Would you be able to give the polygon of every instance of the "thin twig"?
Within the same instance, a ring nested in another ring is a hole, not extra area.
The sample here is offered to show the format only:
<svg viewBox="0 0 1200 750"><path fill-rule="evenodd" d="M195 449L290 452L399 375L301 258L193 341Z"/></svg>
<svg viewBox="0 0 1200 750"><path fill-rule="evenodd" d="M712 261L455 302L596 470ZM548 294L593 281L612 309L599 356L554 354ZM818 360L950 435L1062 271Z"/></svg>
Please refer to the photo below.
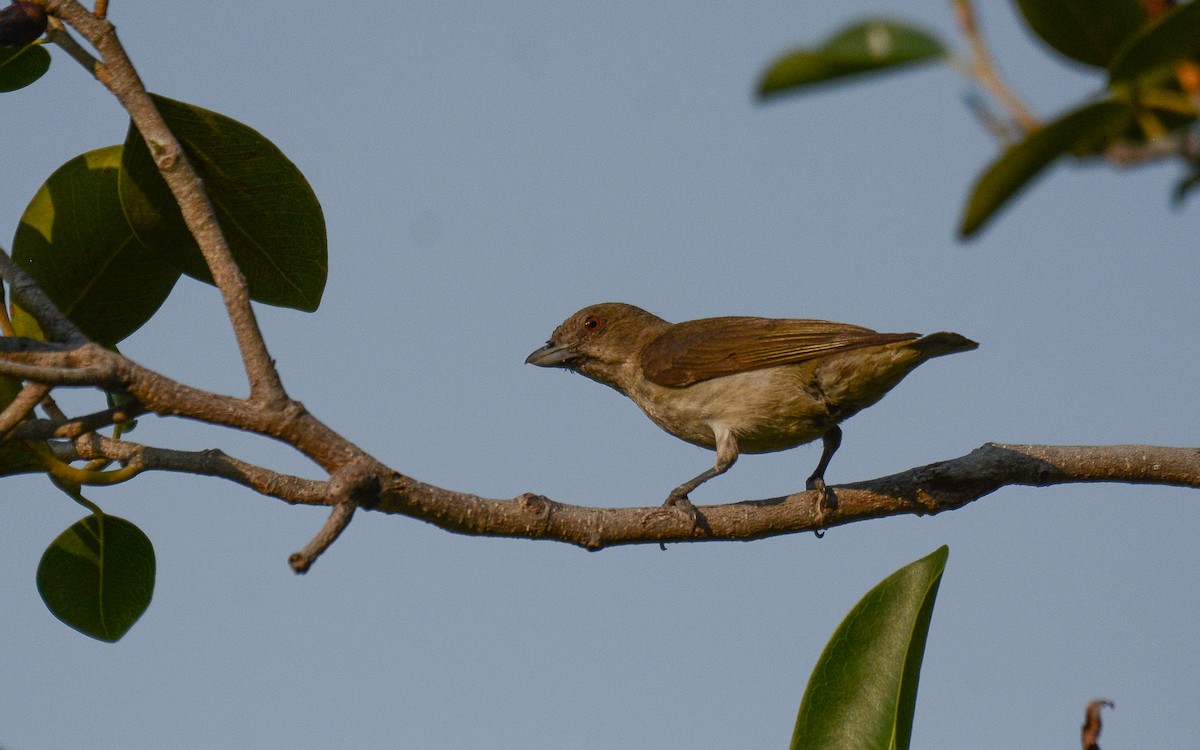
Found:
<svg viewBox="0 0 1200 750"><path fill-rule="evenodd" d="M47 34L48 41L58 46L96 78L100 78L103 64L80 45L74 39L65 28L60 19L50 16Z"/></svg>
<svg viewBox="0 0 1200 750"><path fill-rule="evenodd" d="M1027 133L1037 129L1041 124L1039 119L1008 84L1003 80L980 31L971 0L954 0L955 14L958 24L971 51L972 57L968 65L955 67L975 80L995 98L1009 113L1020 128Z"/></svg>
<svg viewBox="0 0 1200 750"><path fill-rule="evenodd" d="M49 386L39 383L27 383L18 394L0 413L0 439L7 439L14 428L22 422L51 390Z"/></svg>
<svg viewBox="0 0 1200 750"><path fill-rule="evenodd" d="M161 471L219 478L227 480L248 488L261 495L278 499L290 504L313 505L328 505L327 482L283 474L230 456L219 450L185 451L148 446L125 440L116 440L92 433L81 437L73 443L53 443L52 447L62 461L103 459L135 465L143 471Z"/></svg>
<svg viewBox="0 0 1200 750"><path fill-rule="evenodd" d="M330 515L316 536L303 549L289 556L289 564L297 574L306 573L319 556L335 541L350 522L358 505L374 503L378 498L380 485L371 463L366 461L354 461L342 467L331 475L327 488L327 500L333 507Z"/></svg>
<svg viewBox="0 0 1200 750"><path fill-rule="evenodd" d="M127 422L146 412L146 408L140 402L132 401L101 411L72 418L62 417L51 419L29 421L16 426L13 430L11 436L20 439L30 439L47 440L57 438L73 439L85 434L112 425Z"/></svg>
<svg viewBox="0 0 1200 750"><path fill-rule="evenodd" d="M288 562L295 573L301 574L306 573L319 556L325 552L347 527L354 514L356 507L353 503L347 501L335 505L325 523L317 534L303 549L290 555Z"/></svg>

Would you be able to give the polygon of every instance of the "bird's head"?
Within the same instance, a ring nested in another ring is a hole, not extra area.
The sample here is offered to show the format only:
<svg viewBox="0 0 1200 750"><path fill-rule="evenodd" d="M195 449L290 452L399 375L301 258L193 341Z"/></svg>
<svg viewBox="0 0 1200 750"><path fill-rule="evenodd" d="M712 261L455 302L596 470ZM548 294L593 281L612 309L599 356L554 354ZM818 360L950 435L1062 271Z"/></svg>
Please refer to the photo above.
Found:
<svg viewBox="0 0 1200 750"><path fill-rule="evenodd" d="M573 314L555 329L546 345L532 352L526 359L526 363L542 367L558 367L574 371L627 393L627 380L638 367L637 355L645 344L662 333L670 324L654 315L634 306L621 303L601 303L584 308Z"/></svg>

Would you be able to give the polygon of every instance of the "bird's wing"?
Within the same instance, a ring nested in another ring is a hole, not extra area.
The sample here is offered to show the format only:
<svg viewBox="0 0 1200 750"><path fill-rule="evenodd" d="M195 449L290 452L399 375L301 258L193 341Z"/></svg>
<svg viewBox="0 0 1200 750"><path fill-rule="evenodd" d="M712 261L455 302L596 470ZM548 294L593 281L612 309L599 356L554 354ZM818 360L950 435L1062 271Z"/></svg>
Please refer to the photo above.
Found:
<svg viewBox="0 0 1200 750"><path fill-rule="evenodd" d="M645 346L641 353L644 376L652 382L669 387L682 387L713 378L756 369L792 364L849 350L918 338L918 333L882 334L859 326L819 320L797 319L774 319L750 317L727 317L698 320L676 324Z"/></svg>

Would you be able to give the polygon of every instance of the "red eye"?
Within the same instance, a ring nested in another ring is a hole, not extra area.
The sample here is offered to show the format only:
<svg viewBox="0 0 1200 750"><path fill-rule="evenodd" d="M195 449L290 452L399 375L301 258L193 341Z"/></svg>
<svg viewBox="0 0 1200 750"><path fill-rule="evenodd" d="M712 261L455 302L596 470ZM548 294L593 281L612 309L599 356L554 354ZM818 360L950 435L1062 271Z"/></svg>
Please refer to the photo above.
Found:
<svg viewBox="0 0 1200 750"><path fill-rule="evenodd" d="M595 316L588 316L583 323L583 327L587 330L593 332L598 331L603 328L604 322L603 320Z"/></svg>

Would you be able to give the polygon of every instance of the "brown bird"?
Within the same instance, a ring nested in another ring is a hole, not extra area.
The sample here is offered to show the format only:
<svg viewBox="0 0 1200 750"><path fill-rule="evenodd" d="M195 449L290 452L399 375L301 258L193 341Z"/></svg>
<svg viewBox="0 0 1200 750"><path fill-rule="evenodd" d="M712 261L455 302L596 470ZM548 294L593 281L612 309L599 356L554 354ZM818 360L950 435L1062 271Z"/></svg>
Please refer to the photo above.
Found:
<svg viewBox="0 0 1200 750"><path fill-rule="evenodd" d="M557 327L545 345L527 356L526 364L567 369L609 386L633 400L656 425L682 440L717 451L715 465L674 489L664 504L690 508L689 492L729 469L741 453L767 453L791 448L822 438L824 451L805 487L818 491L822 510L826 501L825 471L842 438L839 423L878 401L916 367L930 358L976 349L979 344L955 333L879 333L859 326L818 320L721 317L672 324L633 305L603 302L578 311Z"/></svg>

